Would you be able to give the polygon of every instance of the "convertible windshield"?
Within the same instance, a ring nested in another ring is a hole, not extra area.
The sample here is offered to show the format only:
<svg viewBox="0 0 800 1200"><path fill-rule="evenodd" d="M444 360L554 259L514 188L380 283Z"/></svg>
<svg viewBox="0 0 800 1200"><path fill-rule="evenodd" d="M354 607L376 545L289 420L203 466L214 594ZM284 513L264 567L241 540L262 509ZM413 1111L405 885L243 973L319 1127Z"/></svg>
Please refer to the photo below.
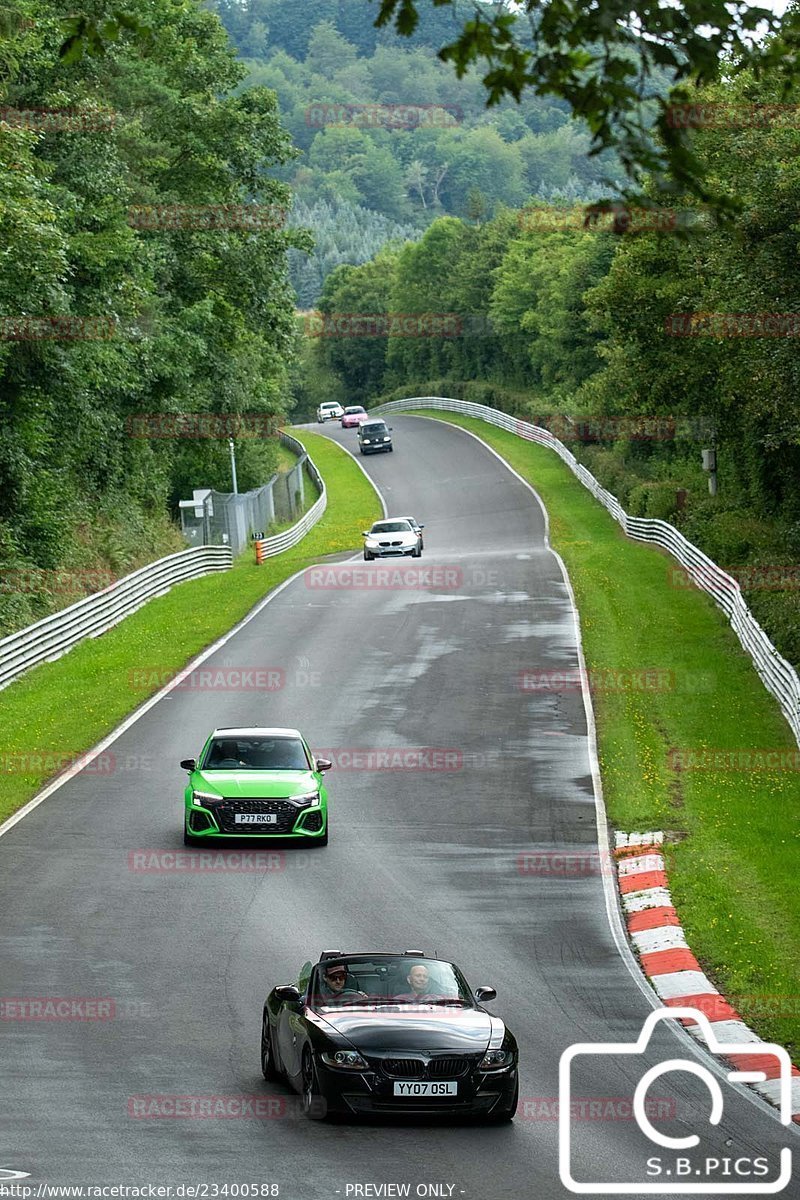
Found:
<svg viewBox="0 0 800 1200"><path fill-rule="evenodd" d="M365 409L360 406L349 406L344 409L345 414L358 414L365 413Z"/></svg>
<svg viewBox="0 0 800 1200"><path fill-rule="evenodd" d="M395 521L387 521L375 523L370 530L371 533L376 534L395 532L411 532L412 528L410 524L407 520L397 520Z"/></svg>
<svg viewBox="0 0 800 1200"><path fill-rule="evenodd" d="M215 737L209 745L200 770L222 770L241 769L264 770L290 770L307 771L313 768L308 759L303 742L299 738L254 736L250 737Z"/></svg>
<svg viewBox="0 0 800 1200"><path fill-rule="evenodd" d="M323 1006L378 1004L405 1005L411 1004L473 1006L473 998L465 979L454 965L442 961L416 959L410 956L387 956L375 959L346 957L328 960L316 966L311 979L310 995L313 1003Z"/></svg>

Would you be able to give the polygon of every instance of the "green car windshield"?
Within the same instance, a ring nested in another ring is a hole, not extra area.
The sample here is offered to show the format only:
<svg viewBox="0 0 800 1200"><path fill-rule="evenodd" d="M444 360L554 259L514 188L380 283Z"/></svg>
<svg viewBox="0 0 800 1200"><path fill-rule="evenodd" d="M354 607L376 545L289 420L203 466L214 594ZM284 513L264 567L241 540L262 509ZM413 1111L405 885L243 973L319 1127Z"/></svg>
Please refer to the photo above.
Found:
<svg viewBox="0 0 800 1200"><path fill-rule="evenodd" d="M287 770L306 771L313 770L313 765L309 760L304 744L300 738L255 736L249 737L221 737L213 738L209 744L200 766L201 771L226 770Z"/></svg>

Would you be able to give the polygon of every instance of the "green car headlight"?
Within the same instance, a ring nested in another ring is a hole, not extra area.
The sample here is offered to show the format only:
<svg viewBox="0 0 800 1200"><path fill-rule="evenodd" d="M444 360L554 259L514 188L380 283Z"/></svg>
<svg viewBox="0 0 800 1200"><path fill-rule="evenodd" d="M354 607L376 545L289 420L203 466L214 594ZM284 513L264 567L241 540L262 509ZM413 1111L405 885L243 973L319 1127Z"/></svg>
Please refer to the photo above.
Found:
<svg viewBox="0 0 800 1200"><path fill-rule="evenodd" d="M320 799L319 790L287 797L290 802L304 807L313 804L318 804Z"/></svg>
<svg viewBox="0 0 800 1200"><path fill-rule="evenodd" d="M369 1069L368 1064L357 1051L340 1050L333 1052L322 1052L321 1056L322 1060L326 1065L338 1068L363 1071Z"/></svg>
<svg viewBox="0 0 800 1200"><path fill-rule="evenodd" d="M214 794L193 789L192 802L194 806L202 807L209 802L215 802L223 798L217 794Z"/></svg>

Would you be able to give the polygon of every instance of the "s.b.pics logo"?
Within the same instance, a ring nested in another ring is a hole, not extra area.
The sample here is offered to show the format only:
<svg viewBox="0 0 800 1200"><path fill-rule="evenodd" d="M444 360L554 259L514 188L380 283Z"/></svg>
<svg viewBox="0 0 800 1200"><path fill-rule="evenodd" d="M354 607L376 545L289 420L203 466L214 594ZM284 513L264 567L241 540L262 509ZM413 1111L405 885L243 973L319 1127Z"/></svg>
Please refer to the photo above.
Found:
<svg viewBox="0 0 800 1200"><path fill-rule="evenodd" d="M779 1106L781 1124L788 1126L792 1120L792 1066L786 1049L771 1043L718 1041L710 1021L701 1011L690 1007L669 1007L650 1013L636 1043L580 1043L567 1048L560 1059L559 1166L561 1183L572 1193L596 1195L688 1194L714 1196L776 1194L787 1188L792 1176L792 1154L789 1146L754 1155L752 1141L737 1148L729 1130L717 1132L714 1144L710 1140L723 1118L725 1101L718 1077L699 1060L658 1054L654 1036L661 1021L688 1020L696 1024L696 1031L712 1055L722 1057L729 1082L769 1086ZM610 1071L630 1080L637 1055L642 1069L632 1095L633 1116L642 1136L640 1178L630 1178L637 1154L614 1158L608 1179L576 1178L576 1174L599 1174L591 1147L581 1147L572 1102L576 1087L604 1076L597 1063L598 1055L607 1059ZM651 1121L647 1106L649 1088L658 1082L660 1091L669 1090L669 1075L680 1088L675 1109L676 1121L658 1130Z"/></svg>

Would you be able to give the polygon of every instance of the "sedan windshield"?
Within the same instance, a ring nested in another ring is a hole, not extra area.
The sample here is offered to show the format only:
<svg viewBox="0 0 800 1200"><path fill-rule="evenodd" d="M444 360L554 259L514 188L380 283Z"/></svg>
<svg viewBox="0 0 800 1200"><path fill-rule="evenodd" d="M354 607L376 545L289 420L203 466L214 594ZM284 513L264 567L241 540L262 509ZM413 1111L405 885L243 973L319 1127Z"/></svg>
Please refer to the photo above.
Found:
<svg viewBox="0 0 800 1200"><path fill-rule="evenodd" d="M350 407L346 407L344 411L346 415L347 414L360 414L365 412L365 409L362 407Z"/></svg>
<svg viewBox="0 0 800 1200"><path fill-rule="evenodd" d="M382 522L374 524L370 532L373 534L378 534L398 532L413 532L409 522L404 520Z"/></svg>
<svg viewBox="0 0 800 1200"><path fill-rule="evenodd" d="M227 770L238 769L261 770L290 770L307 771L312 769L302 741L298 738L282 737L252 736L222 737L212 739L201 766L201 770Z"/></svg>
<svg viewBox="0 0 800 1200"><path fill-rule="evenodd" d="M418 1004L444 1006L473 1007L474 1001L465 979L454 965L436 960L422 960L403 955L387 956L371 959L367 957L349 957L327 960L314 968L310 988L310 1001L322 1006L361 1005L367 1004L400 1005Z"/></svg>

